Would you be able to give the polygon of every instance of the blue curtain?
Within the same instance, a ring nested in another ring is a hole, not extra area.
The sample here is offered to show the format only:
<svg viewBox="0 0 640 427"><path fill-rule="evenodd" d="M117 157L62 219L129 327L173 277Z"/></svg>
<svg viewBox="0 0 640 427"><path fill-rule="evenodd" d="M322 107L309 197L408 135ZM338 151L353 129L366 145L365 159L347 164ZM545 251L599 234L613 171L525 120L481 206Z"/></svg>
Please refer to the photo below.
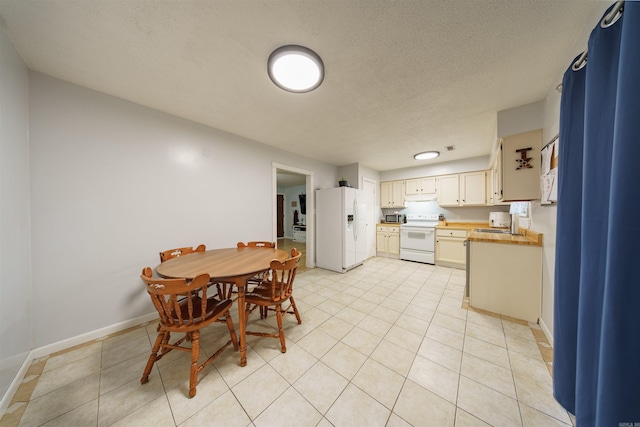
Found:
<svg viewBox="0 0 640 427"><path fill-rule="evenodd" d="M619 20L607 28L598 25L589 36L587 66L575 72L570 65L564 76L561 106L555 277L554 338L554 396L567 410L575 415L578 426L640 426L640 3L627 1Z"/></svg>

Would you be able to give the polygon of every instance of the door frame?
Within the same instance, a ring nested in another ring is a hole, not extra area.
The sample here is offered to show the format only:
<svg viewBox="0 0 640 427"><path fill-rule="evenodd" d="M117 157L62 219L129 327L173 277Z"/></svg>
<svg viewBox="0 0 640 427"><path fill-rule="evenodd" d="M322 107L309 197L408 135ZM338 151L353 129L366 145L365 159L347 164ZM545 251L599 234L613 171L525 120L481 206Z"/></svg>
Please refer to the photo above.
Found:
<svg viewBox="0 0 640 427"><path fill-rule="evenodd" d="M364 192L364 183L366 182L373 186L373 202L371 206L369 206L369 211L368 213L372 222L369 232L368 238L372 244L372 247L367 247L367 258L374 257L377 255L377 238L376 231L377 227L376 214L380 209L379 205L380 203L377 190L379 187L377 181L371 178L367 177L362 177L362 184L361 188L362 188Z"/></svg>
<svg viewBox="0 0 640 427"><path fill-rule="evenodd" d="M313 171L303 169L274 162L272 164L272 241L277 241L277 196L278 192L277 185L277 171L282 171L295 173L306 176L306 192L307 196L306 201L306 267L311 268L315 268L315 196L313 191L314 185L314 175Z"/></svg>

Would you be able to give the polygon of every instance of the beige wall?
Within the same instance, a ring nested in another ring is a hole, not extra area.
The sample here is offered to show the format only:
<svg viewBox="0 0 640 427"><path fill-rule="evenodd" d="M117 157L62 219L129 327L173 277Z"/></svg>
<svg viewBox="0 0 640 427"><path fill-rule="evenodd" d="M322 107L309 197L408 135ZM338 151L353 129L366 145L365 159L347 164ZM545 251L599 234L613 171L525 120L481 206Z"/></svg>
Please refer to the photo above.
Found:
<svg viewBox="0 0 640 427"><path fill-rule="evenodd" d="M5 33L5 27L0 23L0 400L0 415L8 402L4 398L9 388L17 386L13 380L25 362L32 347L30 250L31 234L30 225L29 172L28 107L28 71Z"/></svg>

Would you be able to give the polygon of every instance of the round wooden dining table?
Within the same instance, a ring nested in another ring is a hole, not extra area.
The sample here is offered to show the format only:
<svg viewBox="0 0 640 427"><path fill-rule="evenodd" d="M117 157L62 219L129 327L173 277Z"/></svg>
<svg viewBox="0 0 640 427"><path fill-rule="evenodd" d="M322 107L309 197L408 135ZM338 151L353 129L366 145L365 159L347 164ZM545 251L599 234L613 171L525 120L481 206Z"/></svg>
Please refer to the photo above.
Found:
<svg viewBox="0 0 640 427"><path fill-rule="evenodd" d="M271 261L275 259L282 261L286 260L289 256L287 252L276 248L252 247L230 248L209 250L204 252L196 252L171 259L157 266L156 270L158 275L165 278L179 278L194 279L198 274L207 273L211 278L212 282L234 282L237 289L237 301L239 316L239 334L240 366L246 366L246 321L244 313L245 297L247 280L254 275L269 269Z"/></svg>

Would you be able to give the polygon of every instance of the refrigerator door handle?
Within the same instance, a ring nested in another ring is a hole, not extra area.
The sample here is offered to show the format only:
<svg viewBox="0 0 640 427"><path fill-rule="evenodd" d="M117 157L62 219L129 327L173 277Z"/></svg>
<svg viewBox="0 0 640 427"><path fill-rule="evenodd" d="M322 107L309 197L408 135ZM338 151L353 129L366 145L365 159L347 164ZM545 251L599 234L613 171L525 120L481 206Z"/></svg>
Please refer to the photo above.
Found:
<svg viewBox="0 0 640 427"><path fill-rule="evenodd" d="M358 200L354 199L353 205L355 217L354 230L354 240L356 240L357 242L358 237L359 219L359 215L357 201Z"/></svg>

